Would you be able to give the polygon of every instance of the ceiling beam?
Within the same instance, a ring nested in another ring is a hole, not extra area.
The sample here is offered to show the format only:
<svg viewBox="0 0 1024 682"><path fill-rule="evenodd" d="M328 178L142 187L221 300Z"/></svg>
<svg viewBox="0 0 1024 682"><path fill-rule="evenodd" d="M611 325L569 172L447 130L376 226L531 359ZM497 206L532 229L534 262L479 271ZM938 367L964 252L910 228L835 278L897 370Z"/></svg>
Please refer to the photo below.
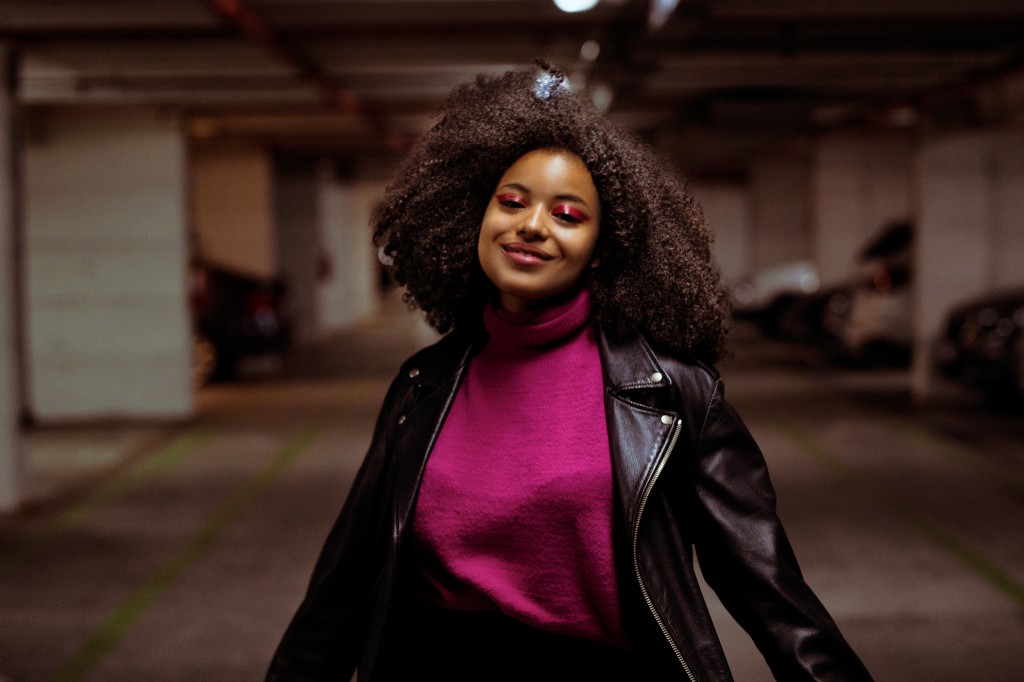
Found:
<svg viewBox="0 0 1024 682"><path fill-rule="evenodd" d="M408 143L405 137L391 129L384 114L367 104L349 84L330 74L306 51L289 39L287 35L268 22L244 0L204 0L205 5L220 18L236 28L242 35L263 46L279 59L294 70L298 79L313 82L320 87L325 104L341 113L359 116L370 132L389 147L402 148Z"/></svg>

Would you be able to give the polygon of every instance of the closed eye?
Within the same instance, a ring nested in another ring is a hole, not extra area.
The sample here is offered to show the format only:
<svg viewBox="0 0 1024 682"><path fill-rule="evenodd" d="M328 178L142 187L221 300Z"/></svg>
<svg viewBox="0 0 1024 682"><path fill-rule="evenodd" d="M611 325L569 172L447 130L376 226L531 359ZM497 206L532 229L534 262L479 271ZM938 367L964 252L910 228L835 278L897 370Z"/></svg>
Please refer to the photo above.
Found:
<svg viewBox="0 0 1024 682"><path fill-rule="evenodd" d="M585 213L574 207L569 205L560 205L553 209L551 214L556 218L563 221L575 224L585 221L588 217Z"/></svg>
<svg viewBox="0 0 1024 682"><path fill-rule="evenodd" d="M508 193L499 195L496 198L497 202L502 206L509 208L523 208L527 205L525 201L520 195Z"/></svg>

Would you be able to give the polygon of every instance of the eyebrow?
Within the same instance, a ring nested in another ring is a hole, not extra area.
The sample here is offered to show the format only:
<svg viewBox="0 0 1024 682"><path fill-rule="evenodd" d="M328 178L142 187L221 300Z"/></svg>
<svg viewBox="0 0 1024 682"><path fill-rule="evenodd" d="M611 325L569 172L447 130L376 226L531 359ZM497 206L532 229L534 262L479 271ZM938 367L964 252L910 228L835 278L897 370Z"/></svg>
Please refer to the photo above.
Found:
<svg viewBox="0 0 1024 682"><path fill-rule="evenodd" d="M579 196L571 193L556 194L554 198L558 200L575 202L581 204L589 209L593 210L589 203ZM512 182L500 186L497 190L508 189L514 189L529 194L533 193L529 188L519 183Z"/></svg>

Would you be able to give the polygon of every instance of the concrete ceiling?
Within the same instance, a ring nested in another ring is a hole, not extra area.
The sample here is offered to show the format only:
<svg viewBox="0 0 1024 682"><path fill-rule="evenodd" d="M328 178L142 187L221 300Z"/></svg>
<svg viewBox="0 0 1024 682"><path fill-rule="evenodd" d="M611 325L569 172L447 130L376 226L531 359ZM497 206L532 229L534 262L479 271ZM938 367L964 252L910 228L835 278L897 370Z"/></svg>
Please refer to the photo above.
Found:
<svg viewBox="0 0 1024 682"><path fill-rule="evenodd" d="M649 137L693 175L741 174L751 159L829 129L1021 125L1024 94L1024 2L1012 0L603 0L589 12L564 14L549 0L3 0L0 10L0 41L10 46L17 61L16 95L30 116L48 107L156 105L182 112L195 139L252 139L278 148L327 153L346 159L394 157L428 124L450 88L480 72L499 72L543 57L603 98L611 113Z"/></svg>

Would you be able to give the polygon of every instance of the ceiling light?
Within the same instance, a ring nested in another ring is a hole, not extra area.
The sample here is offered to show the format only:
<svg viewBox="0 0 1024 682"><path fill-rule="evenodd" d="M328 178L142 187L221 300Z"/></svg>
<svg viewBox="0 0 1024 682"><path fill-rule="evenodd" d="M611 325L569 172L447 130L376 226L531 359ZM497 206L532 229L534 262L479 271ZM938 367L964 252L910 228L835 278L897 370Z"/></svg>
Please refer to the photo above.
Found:
<svg viewBox="0 0 1024 682"><path fill-rule="evenodd" d="M652 0L649 6L648 13L648 26L652 29L658 29L662 28L678 5L680 0Z"/></svg>
<svg viewBox="0 0 1024 682"><path fill-rule="evenodd" d="M600 46L599 42L593 39L586 40L581 47L580 56L585 62L592 62L596 60L600 52Z"/></svg>
<svg viewBox="0 0 1024 682"><path fill-rule="evenodd" d="M572 13L590 10L598 4L599 0L554 0L555 5L562 11Z"/></svg>

